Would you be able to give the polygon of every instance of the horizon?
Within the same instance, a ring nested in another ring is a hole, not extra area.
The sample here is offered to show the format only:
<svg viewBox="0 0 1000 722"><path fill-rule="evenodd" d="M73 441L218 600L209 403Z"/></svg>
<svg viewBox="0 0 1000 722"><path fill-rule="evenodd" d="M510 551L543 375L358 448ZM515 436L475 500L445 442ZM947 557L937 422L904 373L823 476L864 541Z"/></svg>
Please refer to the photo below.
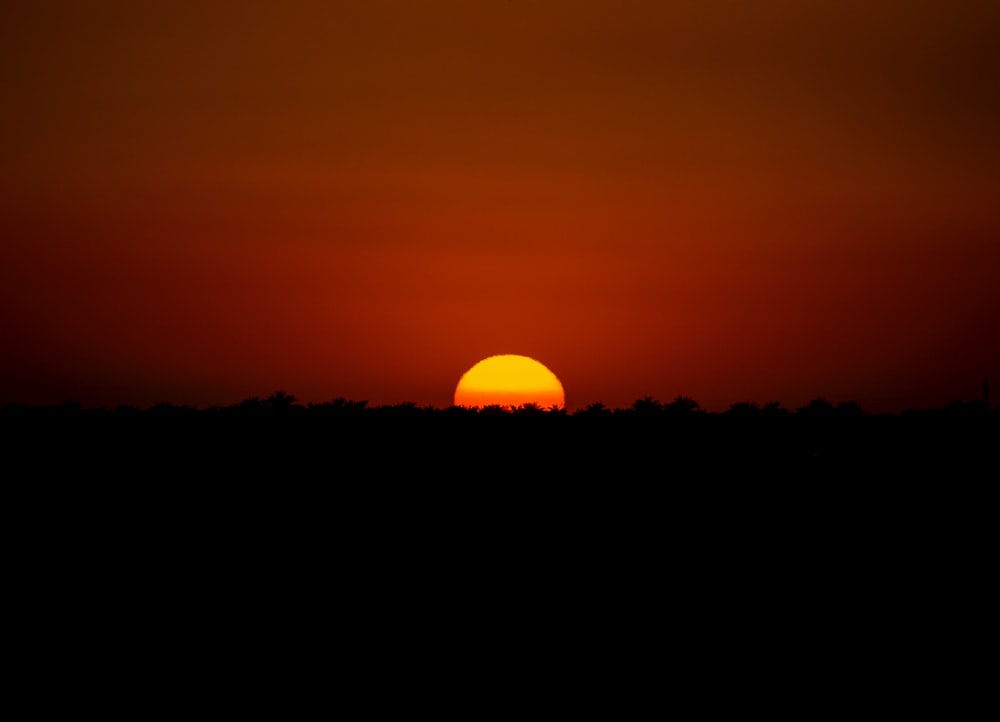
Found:
<svg viewBox="0 0 1000 722"><path fill-rule="evenodd" d="M0 404L0 408L78 408L82 410L105 410L131 409L146 411L164 407L184 408L199 411L243 407L249 404L262 406L295 406L305 409L329 406L348 406L367 411L400 408L410 408L422 411L442 411L460 409L477 413L486 410L499 410L510 413L532 410L547 413L574 415L599 408L609 412L633 411L640 406L662 410L672 406L684 406L691 411L712 414L720 414L748 407L753 411L764 411L768 408L793 414L816 406L827 406L832 409L850 409L872 415L900 415L908 412L937 411L956 406L981 406L992 412L1000 409L991 402L987 379L977 398L955 398L936 406L908 406L893 410L868 408L854 399L833 401L821 395L812 396L806 403L788 405L778 400L761 401L750 399L742 399L721 407L707 408L696 399L682 394L666 399L645 394L624 405L610 405L598 400L576 405L548 406L533 402L518 404L492 403L477 405L451 403L446 405L424 404L412 400L372 403L368 400L336 396L320 400L304 399L281 388L265 395L256 394L230 402L199 404L162 400L144 403L85 404L78 399L64 398L57 402L37 403L10 401Z"/></svg>

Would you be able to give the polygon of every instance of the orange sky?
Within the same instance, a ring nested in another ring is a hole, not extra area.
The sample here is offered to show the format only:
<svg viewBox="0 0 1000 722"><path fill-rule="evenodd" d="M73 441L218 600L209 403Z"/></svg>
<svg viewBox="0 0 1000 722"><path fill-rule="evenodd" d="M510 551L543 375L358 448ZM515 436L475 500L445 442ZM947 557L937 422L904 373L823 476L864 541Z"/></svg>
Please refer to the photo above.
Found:
<svg viewBox="0 0 1000 722"><path fill-rule="evenodd" d="M597 401L624 407L640 396L691 396L712 410L743 400L800 405L817 396L888 411L978 397L983 377L1000 380L1000 4L985 2L543 0L307 2L96 2L34 2L0 9L0 76L4 89L0 145L0 401L222 405L284 389L308 402L342 396L375 404L408 401L446 407L461 374L483 357L509 352L538 358L563 380L569 409Z"/></svg>

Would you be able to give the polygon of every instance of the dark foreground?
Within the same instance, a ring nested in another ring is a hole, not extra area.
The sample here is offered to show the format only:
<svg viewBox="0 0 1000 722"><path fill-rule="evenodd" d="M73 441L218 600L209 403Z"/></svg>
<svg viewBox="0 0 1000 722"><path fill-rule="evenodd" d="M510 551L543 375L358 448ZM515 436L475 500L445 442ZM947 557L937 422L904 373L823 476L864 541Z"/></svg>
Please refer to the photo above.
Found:
<svg viewBox="0 0 1000 722"><path fill-rule="evenodd" d="M742 404L725 413L704 413L693 404L636 403L630 410L595 408L571 414L528 408L516 412L422 409L408 404L373 409L345 401L306 407L285 403L244 403L234 407L201 410L163 405L146 410L12 407L0 409L8 491L40 497L81 525L102 518L116 524L188 526L190 532L239 527L280 530L289 535L375 529L426 536L448 528L453 540L492 534L516 540L534 534L616 536L701 533L711 527L726 537L775 529L809 537L816 529L847 536L902 526L949 529L956 534L973 533L978 519L993 513L1000 437L1000 413L976 402L896 415L869 415L852 405L833 406L818 402L794 412Z"/></svg>
<svg viewBox="0 0 1000 722"><path fill-rule="evenodd" d="M994 625L998 414L975 404L895 416L870 416L849 408L767 415L748 407L731 414L675 413L640 405L626 413L479 413L397 407L372 411L350 403L306 408L289 405L200 411L186 408L86 410L75 407L2 409L9 637L26 685L40 684L39 705L51 698L53 683L80 708L131 709L128 696L169 709L203 690L253 700L256 708L286 712L298 697L280 690L311 688L378 709L402 695L409 707L465 709L461 700L512 711L528 697L570 698L618 717L634 703L637 713L665 695L706 709L856 710L918 700L921 710L955 714L987 683L979 652L988 650Z"/></svg>
<svg viewBox="0 0 1000 722"><path fill-rule="evenodd" d="M513 486L533 480L553 485L593 482L687 486L703 478L730 485L742 480L835 481L905 481L903 477L933 473L940 480L990 480L981 464L995 462L1000 444L1000 412L979 403L954 403L943 409L872 415L849 403L835 407L819 400L795 412L741 403L724 413L706 413L693 404L637 401L633 408L612 410L597 406L571 414L528 408L515 411L418 408L410 404L373 408L344 400L305 407L282 398L285 403L252 401L225 408L198 409L163 404L151 408L83 409L73 404L51 407L0 407L0 422L6 459L20 478L57 475L63 479L95 474L99 480L144 483L162 481L177 485L199 481L222 484L264 479L291 483L324 482L345 486L376 480L381 484L432 483L469 480Z"/></svg>

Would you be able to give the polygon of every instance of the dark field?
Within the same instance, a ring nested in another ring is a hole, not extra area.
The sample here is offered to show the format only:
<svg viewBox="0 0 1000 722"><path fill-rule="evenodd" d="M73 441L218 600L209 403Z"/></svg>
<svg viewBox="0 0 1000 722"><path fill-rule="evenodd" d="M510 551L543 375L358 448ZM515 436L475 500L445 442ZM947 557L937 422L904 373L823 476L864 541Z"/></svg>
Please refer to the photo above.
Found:
<svg viewBox="0 0 1000 722"><path fill-rule="evenodd" d="M984 684L983 667L973 662L992 614L996 537L995 469L1000 418L980 403L886 416L818 403L793 412L742 406L721 414L646 402L618 411L593 408L581 413L388 407L375 409L340 401L314 406L253 401L233 407L201 410L163 405L148 409L2 408L11 615L27 638L21 657L37 668L68 667L83 681L107 668L141 695L172 669L207 679L263 674L315 681L333 664L338 681L376 700L384 694L379 681L399 667L431 674L439 668L474 694L490 694L482 669L509 669L553 691L553 677L588 675L658 690L663 673L698 698L717 700L713 680L734 670L748 683L739 694L792 706L799 693L838 707L859 696L913 694L914 679L931 686L918 694L925 709L956 709L955 690ZM90 682L74 692L82 699L105 699Z"/></svg>
<svg viewBox="0 0 1000 722"><path fill-rule="evenodd" d="M647 398L626 409L607 409L599 403L573 413L525 407L513 411L491 406L483 410L422 408L411 404L368 408L365 403L341 400L300 406L293 397L278 393L264 400L250 399L234 406L202 409L162 404L146 409L130 407L84 409L71 402L52 407L9 405L0 409L6 457L22 477L95 474L102 480L234 483L251 480L336 482L344 486L369 481L392 484L473 481L514 485L536 480L552 485L592 482L686 486L704 478L722 484L764 480L902 483L905 477L933 473L938 481L993 481L988 467L1000 449L1000 413L979 402L955 402L942 409L904 411L899 414L868 414L855 404L832 405L820 399L793 412L776 405L736 404L723 413L701 411L695 402L682 398L666 404Z"/></svg>

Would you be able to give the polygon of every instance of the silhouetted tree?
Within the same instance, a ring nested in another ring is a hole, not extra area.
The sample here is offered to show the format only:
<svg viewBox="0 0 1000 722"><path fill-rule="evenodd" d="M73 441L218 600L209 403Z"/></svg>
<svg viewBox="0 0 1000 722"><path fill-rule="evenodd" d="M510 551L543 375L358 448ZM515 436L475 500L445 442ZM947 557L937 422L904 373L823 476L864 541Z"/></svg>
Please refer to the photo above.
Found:
<svg viewBox="0 0 1000 722"><path fill-rule="evenodd" d="M267 397L264 403L270 408L278 410L289 408L294 405L297 400L295 396L288 394L282 390L278 390Z"/></svg>
<svg viewBox="0 0 1000 722"><path fill-rule="evenodd" d="M771 420L788 417L790 413L780 402L772 401L764 404L762 411L763 416Z"/></svg>
<svg viewBox="0 0 1000 722"><path fill-rule="evenodd" d="M695 400L684 396L678 395L673 401L663 407L666 412L673 418L684 418L689 417L699 410L700 406Z"/></svg>
<svg viewBox="0 0 1000 722"><path fill-rule="evenodd" d="M745 401L734 403L730 405L729 409L725 412L727 416L738 419L758 419L762 414L759 406L756 402Z"/></svg>
<svg viewBox="0 0 1000 722"><path fill-rule="evenodd" d="M663 409L662 403L650 396L646 396L633 402L631 410L640 416L651 416L658 415Z"/></svg>
<svg viewBox="0 0 1000 722"><path fill-rule="evenodd" d="M335 406L349 413L358 414L366 410L368 404L367 400L362 400L358 401L352 400L347 400L341 397L339 397L333 401Z"/></svg>
<svg viewBox="0 0 1000 722"><path fill-rule="evenodd" d="M354 417L366 410L368 402L364 400L360 401L356 401L348 400L343 397L336 397L335 399L317 404L307 403L307 410L318 416L329 417Z"/></svg>
<svg viewBox="0 0 1000 722"><path fill-rule="evenodd" d="M954 400L946 404L941 411L942 415L950 419L958 419L983 418L989 415L989 409L985 402L981 401L962 401Z"/></svg>
<svg viewBox="0 0 1000 722"><path fill-rule="evenodd" d="M607 417L612 414L612 410L607 407L603 402L595 402L577 411L574 415L586 417Z"/></svg>
<svg viewBox="0 0 1000 722"><path fill-rule="evenodd" d="M510 410L516 415L525 416L533 416L542 413L542 408L537 403L529 402L518 406L512 406Z"/></svg>
<svg viewBox="0 0 1000 722"><path fill-rule="evenodd" d="M800 417L818 420L825 420L830 418L834 415L835 407L829 402L821 397L816 397L805 406L799 408L796 412Z"/></svg>
<svg viewBox="0 0 1000 722"><path fill-rule="evenodd" d="M375 408L373 411L382 418L387 417L391 417L395 419L414 419L426 412L417 406L416 402L407 401L392 405L383 405Z"/></svg>
<svg viewBox="0 0 1000 722"><path fill-rule="evenodd" d="M463 406L452 405L444 409L444 415L449 418L454 419L466 419L477 415L477 411L476 409Z"/></svg>
<svg viewBox="0 0 1000 722"><path fill-rule="evenodd" d="M853 421L861 418L865 414L862 408L857 402L851 401L840 402L836 407L836 414L839 419L847 421Z"/></svg>
<svg viewBox="0 0 1000 722"><path fill-rule="evenodd" d="M249 413L259 411L265 406L259 397L250 397L238 403L238 410L242 412Z"/></svg>
<svg viewBox="0 0 1000 722"><path fill-rule="evenodd" d="M478 410L479 416L505 416L510 414L509 407L498 404L490 404L482 407Z"/></svg>

